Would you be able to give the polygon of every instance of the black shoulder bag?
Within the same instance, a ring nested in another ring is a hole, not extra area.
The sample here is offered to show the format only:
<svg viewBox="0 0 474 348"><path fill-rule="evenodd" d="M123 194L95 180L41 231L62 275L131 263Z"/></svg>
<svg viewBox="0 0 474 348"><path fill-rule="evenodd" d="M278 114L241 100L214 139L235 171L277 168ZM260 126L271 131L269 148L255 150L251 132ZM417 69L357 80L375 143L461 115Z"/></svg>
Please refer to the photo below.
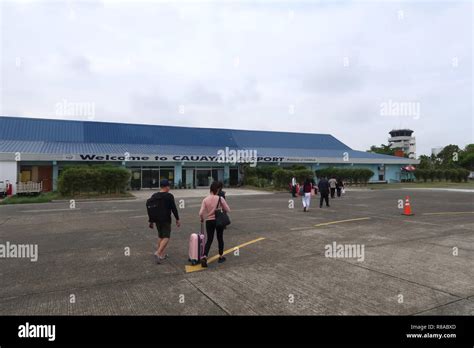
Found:
<svg viewBox="0 0 474 348"><path fill-rule="evenodd" d="M222 207L218 208L221 204L221 197L219 197L218 203L215 211L215 215L216 227L225 227L231 223L230 219L226 212L222 209Z"/></svg>

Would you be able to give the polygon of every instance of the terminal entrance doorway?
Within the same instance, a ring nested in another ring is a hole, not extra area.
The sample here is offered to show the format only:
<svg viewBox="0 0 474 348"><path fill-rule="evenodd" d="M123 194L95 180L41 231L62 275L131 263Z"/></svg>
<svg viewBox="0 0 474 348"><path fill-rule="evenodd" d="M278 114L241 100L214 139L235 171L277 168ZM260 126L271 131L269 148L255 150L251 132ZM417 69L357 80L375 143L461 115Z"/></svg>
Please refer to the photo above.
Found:
<svg viewBox="0 0 474 348"><path fill-rule="evenodd" d="M213 181L224 181L224 168L212 168L184 167L182 173L182 183L185 187L192 188L200 188L209 187Z"/></svg>
<svg viewBox="0 0 474 348"><path fill-rule="evenodd" d="M212 170L210 169L196 169L195 172L195 178L196 186L199 187L209 187L211 183L213 180L212 174Z"/></svg>

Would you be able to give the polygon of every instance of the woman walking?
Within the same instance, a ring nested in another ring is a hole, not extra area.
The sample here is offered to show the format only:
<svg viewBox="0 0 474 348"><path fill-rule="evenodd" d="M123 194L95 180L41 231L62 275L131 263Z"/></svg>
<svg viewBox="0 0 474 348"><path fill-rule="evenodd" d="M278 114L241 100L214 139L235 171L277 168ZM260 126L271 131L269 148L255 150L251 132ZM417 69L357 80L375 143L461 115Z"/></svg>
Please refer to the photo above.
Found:
<svg viewBox="0 0 474 348"><path fill-rule="evenodd" d="M310 178L307 178L304 183L303 186L303 190L302 201L304 209L302 210L306 213L309 209L311 201L311 198L313 186Z"/></svg>
<svg viewBox="0 0 474 348"><path fill-rule="evenodd" d="M216 225L215 212L220 206L226 213L230 212L230 209L225 199L218 195L219 191L219 182L213 182L210 187L210 193L207 197L203 199L199 215L202 223L205 219L206 221L207 242L206 242L204 254L201 263L202 267L207 267L207 259L215 234L217 235L219 254L219 258L218 262L221 263L227 259L223 256L224 246L223 234L224 228Z"/></svg>

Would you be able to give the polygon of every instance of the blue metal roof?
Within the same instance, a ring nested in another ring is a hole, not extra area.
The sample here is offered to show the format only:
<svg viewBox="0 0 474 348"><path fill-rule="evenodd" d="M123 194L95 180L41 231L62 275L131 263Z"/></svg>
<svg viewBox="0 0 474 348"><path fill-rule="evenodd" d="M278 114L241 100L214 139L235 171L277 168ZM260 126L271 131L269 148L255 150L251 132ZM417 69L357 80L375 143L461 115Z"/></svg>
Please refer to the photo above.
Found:
<svg viewBox="0 0 474 348"><path fill-rule="evenodd" d="M318 134L220 129L128 124L85 121L73 121L0 116L0 152L19 152L37 154L77 154L81 153L112 154L122 154L126 152L133 154L158 154L169 155L178 154L201 155L215 155L219 149L226 147L234 149L248 149L257 150L259 156L315 157L340 158L347 152L351 158L384 159L395 159L396 157L353 150L329 134Z"/></svg>
<svg viewBox="0 0 474 348"><path fill-rule="evenodd" d="M255 131L223 129L181 127L169 126L110 123L102 122L37 119L21 117L0 117L0 140L34 141L74 143L163 145L231 147L236 148L253 148L258 147L277 148L298 148L317 149L350 150L350 148L329 134L311 134L283 132Z"/></svg>

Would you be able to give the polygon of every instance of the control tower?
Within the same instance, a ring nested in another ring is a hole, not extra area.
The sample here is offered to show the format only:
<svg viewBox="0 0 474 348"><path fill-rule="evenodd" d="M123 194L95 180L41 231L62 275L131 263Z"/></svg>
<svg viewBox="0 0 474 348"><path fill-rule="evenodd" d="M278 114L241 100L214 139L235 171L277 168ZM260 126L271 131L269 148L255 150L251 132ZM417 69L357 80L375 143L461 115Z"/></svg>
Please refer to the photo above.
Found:
<svg viewBox="0 0 474 348"><path fill-rule="evenodd" d="M409 129L397 129L389 132L390 136L388 140L390 147L396 150L401 150L411 158L416 159L416 140L412 135L414 131Z"/></svg>

